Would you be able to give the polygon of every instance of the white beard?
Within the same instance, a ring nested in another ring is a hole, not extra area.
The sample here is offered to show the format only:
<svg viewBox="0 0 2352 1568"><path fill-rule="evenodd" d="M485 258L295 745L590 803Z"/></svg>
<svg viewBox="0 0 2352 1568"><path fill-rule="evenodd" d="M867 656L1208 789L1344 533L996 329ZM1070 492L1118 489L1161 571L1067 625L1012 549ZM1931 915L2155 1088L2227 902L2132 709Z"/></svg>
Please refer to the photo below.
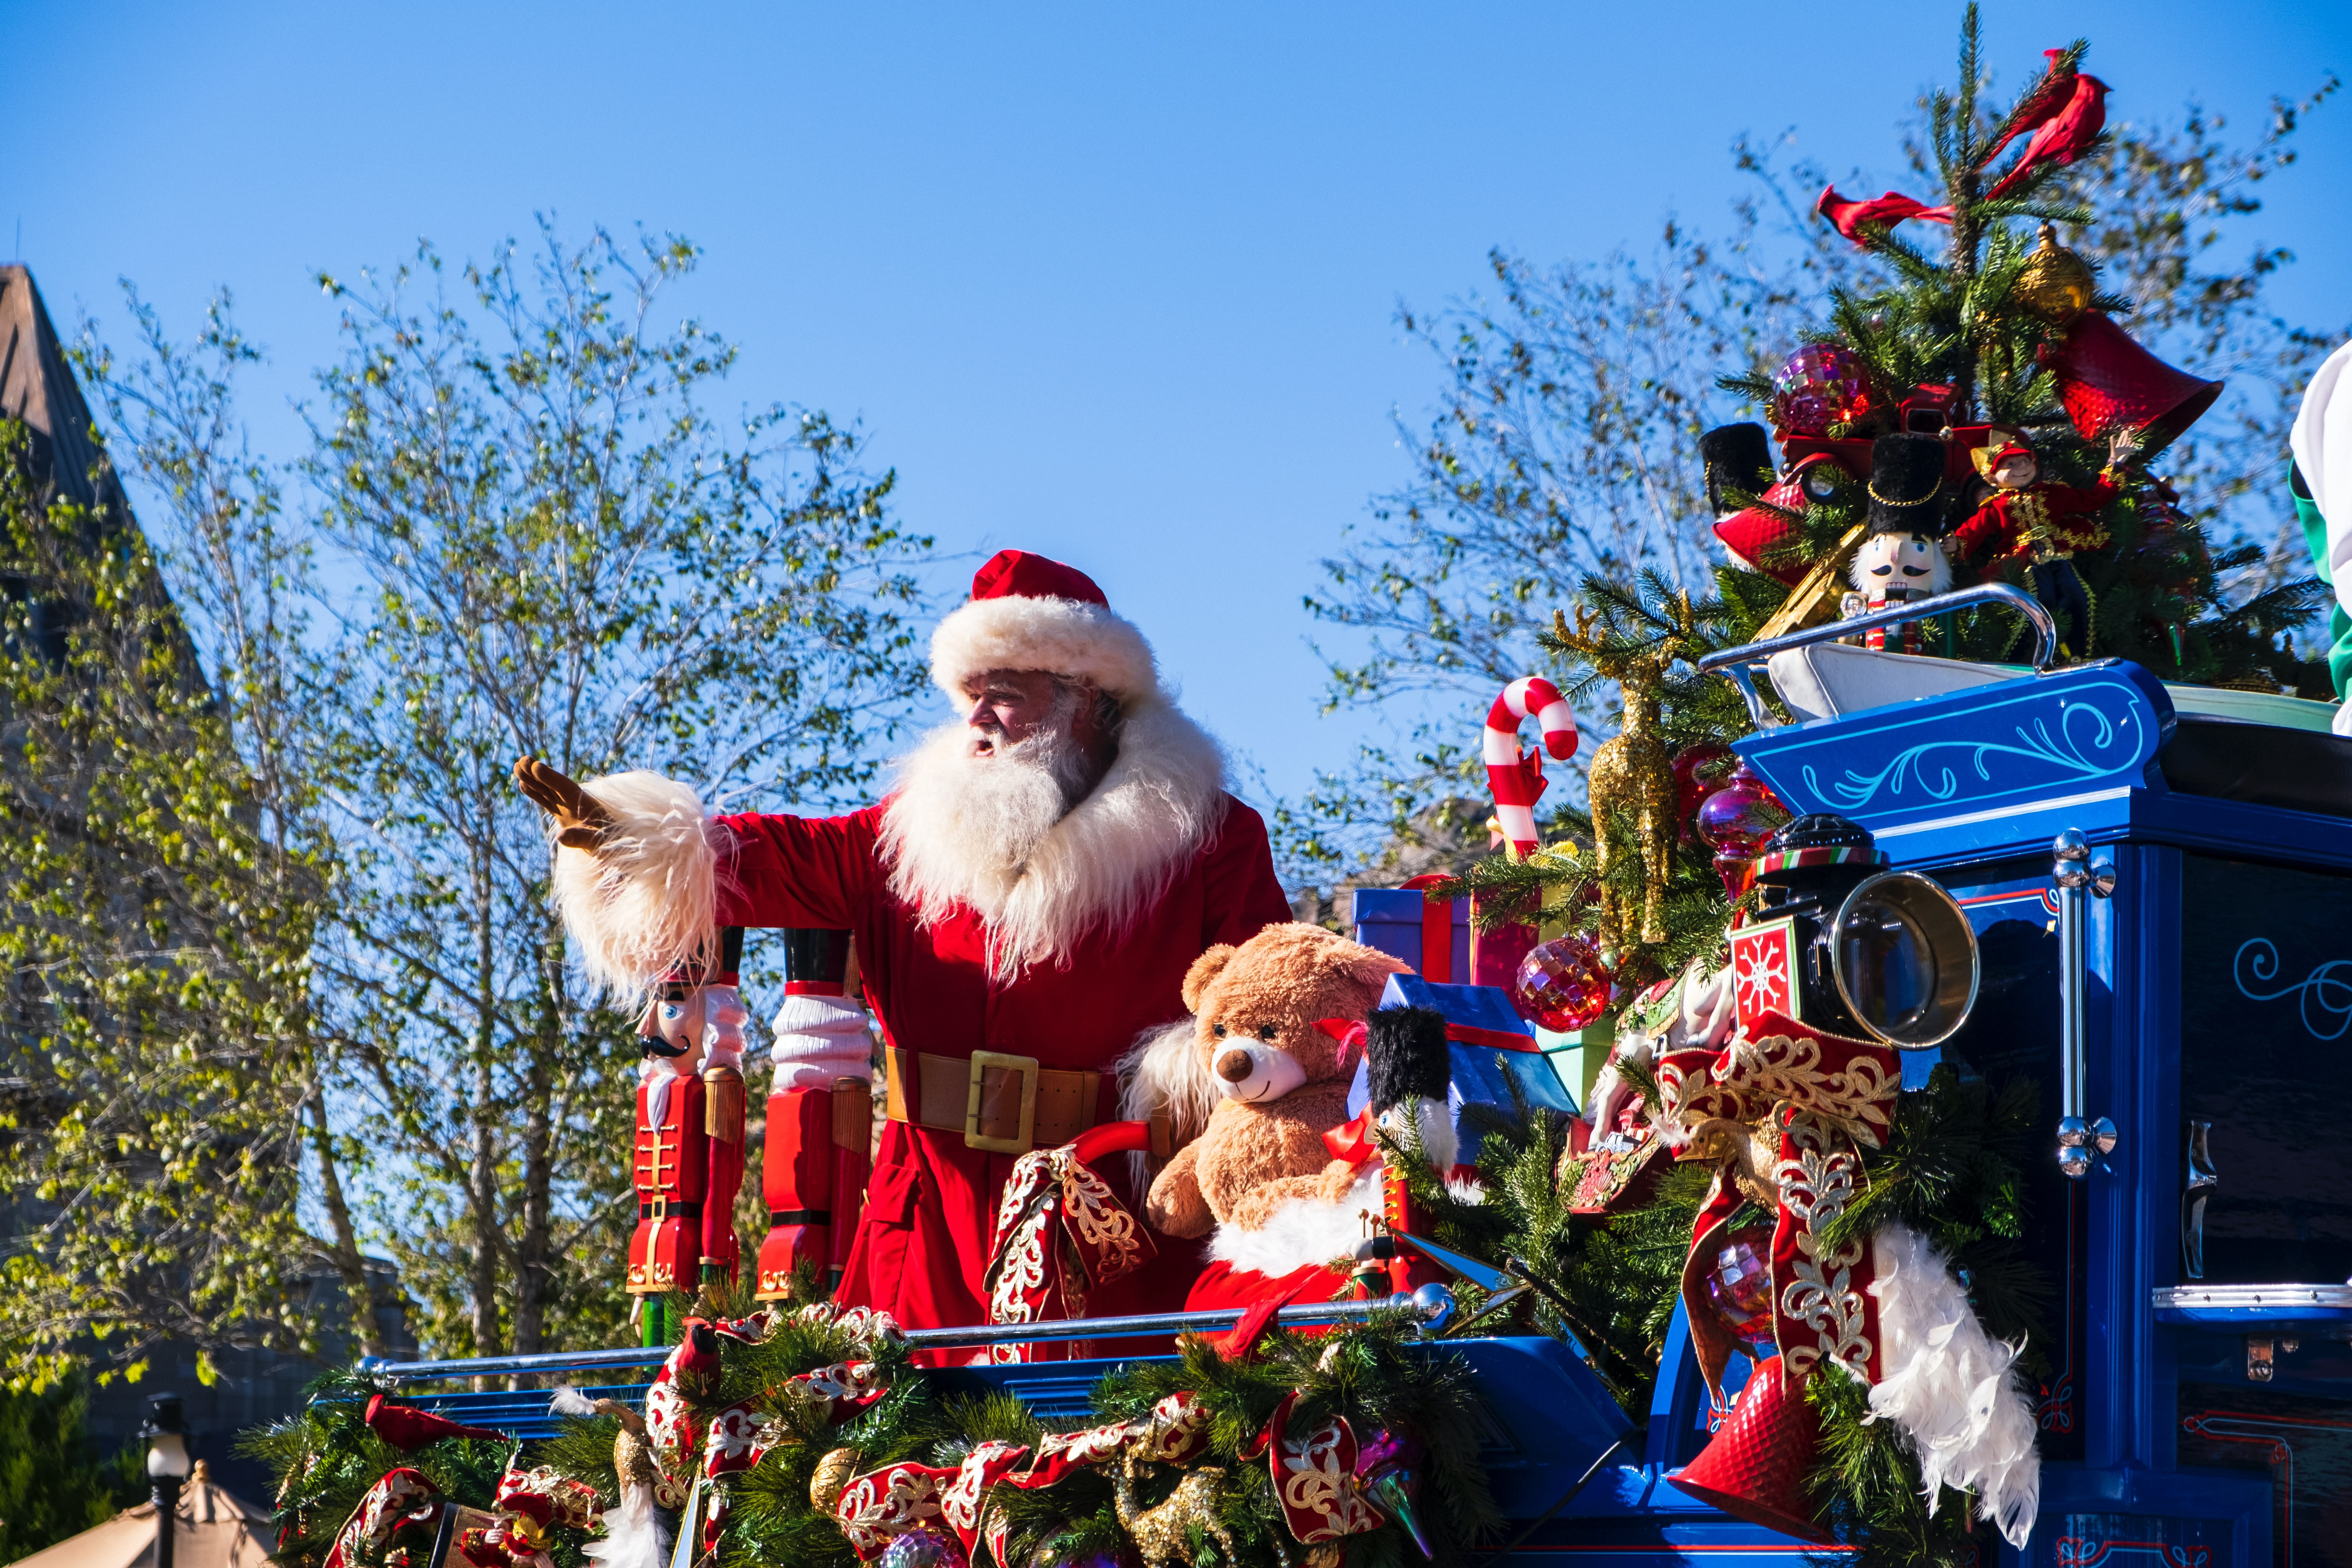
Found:
<svg viewBox="0 0 2352 1568"><path fill-rule="evenodd" d="M936 729L899 766L899 784L885 812L881 841L891 891L931 924L962 906L978 913L989 931L991 975L1006 978L1031 965L1063 956L1091 929L1129 930L1223 818L1223 760L1208 737L1164 703L1148 700L1133 709L1122 728L1118 756L1098 784L1070 805L1085 783L1082 759L1063 724L986 758L971 755L971 729L961 721Z"/></svg>

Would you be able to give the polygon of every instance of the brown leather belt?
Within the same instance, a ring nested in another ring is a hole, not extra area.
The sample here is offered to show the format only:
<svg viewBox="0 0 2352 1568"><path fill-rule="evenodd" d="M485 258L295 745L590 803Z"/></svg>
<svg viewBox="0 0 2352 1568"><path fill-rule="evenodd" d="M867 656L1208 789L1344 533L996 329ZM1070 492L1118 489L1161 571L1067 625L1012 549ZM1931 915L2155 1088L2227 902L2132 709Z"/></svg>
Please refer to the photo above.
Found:
<svg viewBox="0 0 2352 1568"><path fill-rule="evenodd" d="M966 1146L992 1152L1021 1154L1039 1147L1058 1147L1096 1125L1102 1074L1091 1070L1045 1069L1032 1058L980 1050L965 1059L893 1048L887 1051L887 1114L889 1119L935 1130L961 1133Z"/></svg>

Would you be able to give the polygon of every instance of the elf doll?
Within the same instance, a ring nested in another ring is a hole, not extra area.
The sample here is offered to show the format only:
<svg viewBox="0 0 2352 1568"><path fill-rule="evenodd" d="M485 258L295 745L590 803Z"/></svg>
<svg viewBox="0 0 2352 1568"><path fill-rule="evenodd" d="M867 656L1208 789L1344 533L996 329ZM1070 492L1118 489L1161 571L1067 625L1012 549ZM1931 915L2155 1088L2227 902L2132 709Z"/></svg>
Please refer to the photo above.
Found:
<svg viewBox="0 0 2352 1568"><path fill-rule="evenodd" d="M1950 588L1951 565L1938 544L1944 497L1944 443L1938 437L1923 434L1895 434L1878 438L1873 447L1867 531L1848 570L1853 590L1841 605L1850 617L1941 594ZM1921 623L1903 621L1895 645L1906 655L1921 653ZM1863 635L1864 647L1884 650L1889 646L1889 628L1881 626Z"/></svg>
<svg viewBox="0 0 2352 1568"><path fill-rule="evenodd" d="M2110 542L2100 515L2118 491L2117 474L2136 445L2130 432L2117 432L2111 439L2109 462L2090 488L2068 487L2042 480L2038 458L2021 431L1995 426L1988 443L1970 453L1973 467L1990 489L1977 510L1954 533L1949 546L1955 557L1965 562L2021 560L2029 564L2034 595L2058 621L2062 652L2071 658L2088 656L2095 609L2072 558L2076 552L2101 548Z"/></svg>

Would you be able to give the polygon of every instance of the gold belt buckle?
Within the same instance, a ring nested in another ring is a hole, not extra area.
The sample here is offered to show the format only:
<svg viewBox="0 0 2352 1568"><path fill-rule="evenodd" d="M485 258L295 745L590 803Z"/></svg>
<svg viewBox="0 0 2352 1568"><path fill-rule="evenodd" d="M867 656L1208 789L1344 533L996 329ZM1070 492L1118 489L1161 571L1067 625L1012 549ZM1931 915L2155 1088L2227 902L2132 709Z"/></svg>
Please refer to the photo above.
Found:
<svg viewBox="0 0 2352 1568"><path fill-rule="evenodd" d="M991 1152L1022 1154L1032 1149L1039 1065L1035 1058L975 1050L970 1060L968 1096L963 1129L965 1146ZM1017 1136L1010 1139L985 1135L979 1130L983 1097L983 1074L990 1068L1021 1074L1022 1084Z"/></svg>
<svg viewBox="0 0 2352 1568"><path fill-rule="evenodd" d="M658 1223L670 1217L668 1212L670 1202L666 1196L656 1196L646 1201L646 1206L652 1211L644 1217Z"/></svg>

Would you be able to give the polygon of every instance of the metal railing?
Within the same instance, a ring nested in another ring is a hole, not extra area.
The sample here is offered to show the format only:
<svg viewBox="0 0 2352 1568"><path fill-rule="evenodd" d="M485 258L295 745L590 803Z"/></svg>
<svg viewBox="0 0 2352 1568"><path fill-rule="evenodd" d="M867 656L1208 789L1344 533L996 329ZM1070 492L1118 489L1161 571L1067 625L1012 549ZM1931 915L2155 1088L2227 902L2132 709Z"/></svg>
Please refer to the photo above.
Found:
<svg viewBox="0 0 2352 1568"><path fill-rule="evenodd" d="M1754 683L1752 669L1762 667L1772 655L1903 622L1922 620L1980 604L2001 604L2021 613L2037 631L2038 644L2032 668L2043 671L2057 654L2058 636L2054 617L2035 597L2011 584L1990 583L1921 600L1910 601L1864 616L1826 624L1705 656L1695 666L1700 674L1721 672L1733 681L1746 702L1752 721L1759 730L1776 728Z"/></svg>
<svg viewBox="0 0 2352 1568"><path fill-rule="evenodd" d="M929 1350L1018 1343L1144 1338L1230 1329L1244 1315L1241 1308L1156 1314L904 1331L904 1342L911 1349ZM378 1357L362 1358L356 1369L363 1375L406 1382L656 1367L667 1359L670 1346L581 1352L396 1362ZM1402 1312L1415 1318L1423 1333L1436 1333L1454 1317L1455 1304L1452 1292L1442 1285L1425 1285L1410 1296L1396 1295L1374 1300L1294 1304L1278 1310L1275 1321L1286 1327L1362 1321L1381 1312Z"/></svg>

